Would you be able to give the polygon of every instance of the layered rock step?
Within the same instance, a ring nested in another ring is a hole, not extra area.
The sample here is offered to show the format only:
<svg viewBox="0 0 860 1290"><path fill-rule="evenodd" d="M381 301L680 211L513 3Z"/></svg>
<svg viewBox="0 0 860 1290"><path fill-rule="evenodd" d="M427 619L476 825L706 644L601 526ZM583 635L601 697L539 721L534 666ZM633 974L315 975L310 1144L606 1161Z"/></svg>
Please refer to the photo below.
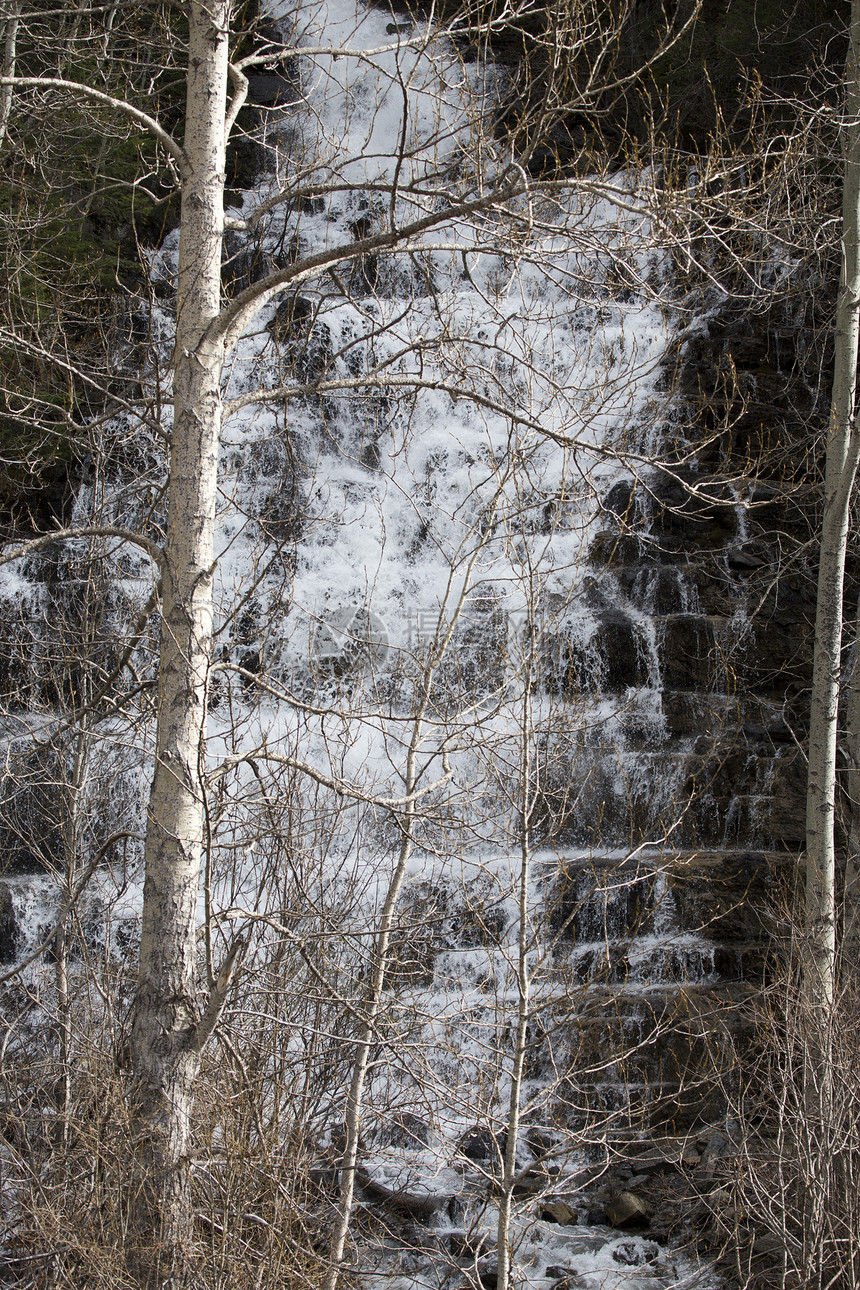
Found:
<svg viewBox="0 0 860 1290"><path fill-rule="evenodd" d="M538 853L534 858L528 917L531 974L525 1079L531 1091L524 1119L531 1130L568 1137L584 1131L687 1132L725 1116L740 1054L751 1039L752 1014L746 1005L768 976L769 909L777 910L790 887L796 861L792 853L743 849L660 852L650 849L633 853ZM403 893L388 982L390 1008L423 1046L424 1086L433 1085L434 1116L463 1128L463 1116L484 1117L487 1131L498 1132L505 1119L504 1084L518 1005L515 971L519 914L510 885L455 884L416 880ZM416 1075L415 1106L399 1102L420 1118L419 1103L428 1104ZM445 1106L445 1085L464 1090Z"/></svg>
<svg viewBox="0 0 860 1290"><path fill-rule="evenodd" d="M648 849L631 854L609 851L536 853L530 894L532 985L512 1227L519 1256L535 1285L566 1286L594 1273L608 1286L620 1268L640 1269L649 1286L666 1285L672 1237L693 1227L715 1241L732 1203L725 1181L735 1133L728 1111L746 1054L755 1041L753 1001L767 972L768 906L777 907L796 863L792 852L743 849ZM493 1284L496 1198L508 1136L508 1070L517 1004L513 975L518 917L511 890L479 881L435 883L419 876L403 891L387 1002L390 1023L414 1038L409 1072L381 1084L367 1111L368 1134L358 1174L360 1212L391 1274L443 1268L445 1285ZM677 1265L673 1275L681 1284L691 1269Z"/></svg>

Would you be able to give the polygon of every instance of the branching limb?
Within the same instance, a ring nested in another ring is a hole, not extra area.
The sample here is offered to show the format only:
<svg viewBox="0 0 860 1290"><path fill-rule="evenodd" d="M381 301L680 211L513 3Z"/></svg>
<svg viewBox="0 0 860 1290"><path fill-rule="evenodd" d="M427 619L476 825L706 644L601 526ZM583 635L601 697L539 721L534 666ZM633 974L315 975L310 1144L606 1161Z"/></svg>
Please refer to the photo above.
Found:
<svg viewBox="0 0 860 1290"><path fill-rule="evenodd" d="M186 162L184 150L157 120L128 102L105 93L82 83L53 77L17 77L1 76L0 85L12 88L49 89L67 90L89 101L99 103L113 109L153 135L180 167L184 167Z"/></svg>
<svg viewBox="0 0 860 1290"><path fill-rule="evenodd" d="M208 776L208 783L212 785L238 766L260 760L267 761L296 770L312 779L323 787L331 789L340 796L365 803L381 809L396 809L412 805L418 800L449 782L454 773L447 760L447 754L443 749L442 756L444 775L431 783L397 798L381 798L361 790L344 780L326 775L315 767L298 759L270 752L264 749L257 749L247 753L228 758Z"/></svg>
<svg viewBox="0 0 860 1290"><path fill-rule="evenodd" d="M63 903L57 916L50 928L31 953L20 962L4 973L0 974L0 986L17 976L45 952L52 943L57 932L77 903L89 881L109 850L119 841L126 839L144 840L140 834L122 831L114 834L103 843L94 856L69 895Z"/></svg>
<svg viewBox="0 0 860 1290"><path fill-rule="evenodd" d="M202 1051L218 1024L223 1013L234 980L239 969L241 959L247 944L246 938L239 937L231 947L220 969L206 1005L196 1027L195 1040L198 1051Z"/></svg>
<svg viewBox="0 0 860 1290"><path fill-rule="evenodd" d="M93 525L74 528L59 529L21 543L0 553L0 567L19 559L38 553L54 543L88 537L113 538L136 545L148 555L156 565L160 566L164 557L163 548L139 534L114 526Z"/></svg>

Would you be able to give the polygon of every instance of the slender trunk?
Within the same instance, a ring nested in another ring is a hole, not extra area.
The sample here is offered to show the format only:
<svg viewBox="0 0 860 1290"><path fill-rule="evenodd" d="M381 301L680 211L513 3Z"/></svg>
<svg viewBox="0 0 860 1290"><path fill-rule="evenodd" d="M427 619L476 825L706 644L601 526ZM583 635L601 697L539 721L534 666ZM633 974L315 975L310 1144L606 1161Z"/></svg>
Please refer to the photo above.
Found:
<svg viewBox="0 0 860 1290"><path fill-rule="evenodd" d="M2 74L5 79L15 77L17 36L20 19L20 4L14 4L5 22L5 29ZM0 89L0 149L5 142L13 97L13 86L5 83Z"/></svg>
<svg viewBox="0 0 860 1290"><path fill-rule="evenodd" d="M511 1248L510 1229L516 1173L516 1154L519 1136L522 1092L529 1021L531 1014L531 977L528 958L531 939L529 932L529 890L531 866L530 825L533 802L531 787L531 687L533 659L530 658L523 680L523 701L520 731L521 746L520 753L520 867L518 897L518 935L516 971L517 1011L512 1058L509 1104L506 1130L507 1134L500 1191L496 1245L497 1257L497 1290L509 1290L511 1274Z"/></svg>
<svg viewBox="0 0 860 1290"><path fill-rule="evenodd" d="M191 5L174 381L175 408L170 463L168 527L165 549L156 746L145 846L145 878L138 987L134 1003L131 1041L137 1174L131 1196L132 1270L142 1286L177 1287L186 1282L191 1219L189 1205L189 1136L193 1081L199 1068L198 1005L196 978L196 923L204 825L200 770L212 625L212 564L221 404L222 346L207 339L207 330L219 312L225 152L229 0Z"/></svg>
<svg viewBox="0 0 860 1290"><path fill-rule="evenodd" d="M812 1282L821 1277L827 1198L820 1182L828 1163L815 1148L829 1141L833 1106L832 1037L836 983L836 848L835 843L836 757L842 650L844 578L852 494L860 456L860 442L855 417L860 315L860 33L860 0L852 0L850 39L846 66L843 135L844 169L841 279L836 315L833 391L826 452L824 513L821 532L810 721L806 833L806 900L802 966L804 1034L804 1118L814 1159L801 1169L806 1180L801 1199L805 1268Z"/></svg>
<svg viewBox="0 0 860 1290"><path fill-rule="evenodd" d="M851 30L846 72L844 139L845 171L843 197L842 272L836 318L833 394L826 455L825 506L821 535L810 724L807 810L806 924L804 946L804 987L808 1006L819 1016L822 1033L834 998L836 942L835 931L835 893L836 865L834 831L836 784L836 748L843 618L843 591L851 496L860 456L860 440L855 423L860 297L860 35L860 0L852 0Z"/></svg>
<svg viewBox="0 0 860 1290"><path fill-rule="evenodd" d="M55 977L57 1004L60 1071L59 1075L58 1104L61 1126L61 1139L64 1145L68 1138L72 1083L72 1023L68 968L69 956L69 929L72 897L77 881L77 859L80 847L80 809L86 771L88 734L85 725L76 735L70 776L66 788L66 808L61 828L64 860L61 888L62 907L68 906L68 911L58 924L54 941Z"/></svg>
<svg viewBox="0 0 860 1290"><path fill-rule="evenodd" d="M860 980L860 648L860 605L858 605L855 633L855 656L847 688L847 698L845 708L846 740L849 766L846 777L846 793L848 804L848 839L842 909L842 933L840 949L840 979L846 984L852 984L855 988Z"/></svg>
<svg viewBox="0 0 860 1290"><path fill-rule="evenodd" d="M68 925L70 915L67 914L58 924L54 940L54 972L56 995L59 1072L56 1096L57 1107L59 1114L60 1140L63 1146L67 1145L71 1099L71 1018L68 975ZM67 900L68 886L63 886L63 900Z"/></svg>
<svg viewBox="0 0 860 1290"><path fill-rule="evenodd" d="M390 938L396 906L412 851L415 810L414 804L408 803L400 822L402 837L396 867L387 891L373 950L371 979L368 987L363 1026L356 1047L345 1115L345 1144L340 1166L340 1193L337 1215L329 1247L329 1266L322 1284L322 1290L335 1290L341 1269L352 1212L360 1138L360 1123L364 1092L372 1045L381 1004L385 974L388 968ZM421 722L416 727L407 757L406 794L414 792L418 748L421 735Z"/></svg>
<svg viewBox="0 0 860 1290"><path fill-rule="evenodd" d="M510 1094L506 1131L507 1135L499 1202L497 1237L497 1290L509 1290L511 1269L510 1225L513 1201L513 1192L516 1176L516 1153L519 1135L522 1091L530 1014L530 994L531 986L528 959L528 892L530 873L530 856L527 824L524 822L522 832L519 895L519 924L517 978L517 1014L512 1057Z"/></svg>

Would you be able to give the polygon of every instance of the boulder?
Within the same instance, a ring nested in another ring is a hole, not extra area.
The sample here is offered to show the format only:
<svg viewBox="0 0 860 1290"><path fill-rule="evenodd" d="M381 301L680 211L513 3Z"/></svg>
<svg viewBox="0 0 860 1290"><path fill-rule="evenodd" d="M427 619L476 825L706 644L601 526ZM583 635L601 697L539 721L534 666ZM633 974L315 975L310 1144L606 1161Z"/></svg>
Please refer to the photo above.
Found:
<svg viewBox="0 0 860 1290"><path fill-rule="evenodd" d="M757 1255L770 1258L782 1254L784 1247L783 1240L774 1233L766 1232L756 1238L753 1245L753 1252Z"/></svg>
<svg viewBox="0 0 860 1290"><path fill-rule="evenodd" d="M631 1191L624 1191L609 1201L606 1207L606 1213L612 1226L624 1230L640 1227L647 1227L650 1219L650 1210L646 1203L640 1195Z"/></svg>
<svg viewBox="0 0 860 1290"><path fill-rule="evenodd" d="M657 1244L653 1241L642 1240L641 1238L635 1238L623 1241L612 1247L610 1254L614 1262L624 1267L641 1267L651 1262L658 1257L660 1252Z"/></svg>
<svg viewBox="0 0 860 1290"><path fill-rule="evenodd" d="M480 1285L486 1290L495 1290L498 1282L498 1262L496 1254L490 1254L478 1260L476 1266L477 1275Z"/></svg>
<svg viewBox="0 0 860 1290"><path fill-rule="evenodd" d="M547 1203L541 1207L540 1215L542 1219L563 1225L575 1225L578 1220L577 1212L564 1201L556 1200Z"/></svg>
<svg viewBox="0 0 860 1290"><path fill-rule="evenodd" d="M428 1145L432 1135L430 1126L426 1120L411 1112L403 1110L394 1110L382 1126L381 1135L387 1146L411 1148Z"/></svg>
<svg viewBox="0 0 860 1290"><path fill-rule="evenodd" d="M476 1125L468 1129L458 1140L457 1151L468 1159L477 1163L499 1165L502 1161L507 1142L507 1133L497 1132L488 1127Z"/></svg>
<svg viewBox="0 0 860 1290"><path fill-rule="evenodd" d="M530 1196L546 1194L547 1190L557 1188L559 1183L560 1167L543 1163L538 1163L531 1166L521 1174L514 1187L514 1194L518 1196Z"/></svg>
<svg viewBox="0 0 860 1290"><path fill-rule="evenodd" d="M585 1290L589 1283L583 1276L557 1265L552 1265L546 1268L545 1277L553 1282L553 1290Z"/></svg>
<svg viewBox="0 0 860 1290"><path fill-rule="evenodd" d="M475 1260L486 1253L493 1238L488 1231L459 1229L449 1233L447 1237L449 1251L455 1258Z"/></svg>

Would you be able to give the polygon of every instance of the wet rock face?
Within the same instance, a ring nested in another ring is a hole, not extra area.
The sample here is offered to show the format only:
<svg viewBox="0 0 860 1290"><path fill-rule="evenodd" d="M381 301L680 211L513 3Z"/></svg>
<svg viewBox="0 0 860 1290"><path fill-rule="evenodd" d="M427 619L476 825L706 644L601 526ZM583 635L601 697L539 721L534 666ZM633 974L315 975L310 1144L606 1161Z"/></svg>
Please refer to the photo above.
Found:
<svg viewBox="0 0 860 1290"><path fill-rule="evenodd" d="M0 964L5 966L15 963L19 955L21 936L12 893L7 886L0 886Z"/></svg>
<svg viewBox="0 0 860 1290"><path fill-rule="evenodd" d="M644 870L638 866L606 863L602 866L586 858L565 869L554 885L549 902L549 922L555 934L567 944L578 945L594 943L605 946L619 943L626 939L642 935L651 930L657 897L655 893L656 876L652 870Z"/></svg>
<svg viewBox="0 0 860 1290"><path fill-rule="evenodd" d="M648 680L648 669L645 648L641 633L623 610L608 610L601 614L599 620L599 648L602 662L601 677L601 687L604 691L615 692L646 684Z"/></svg>
<svg viewBox="0 0 860 1290"><path fill-rule="evenodd" d="M767 973L767 911L789 887L804 833L804 695L810 682L815 586L804 558L786 559L810 540L808 501L800 490L788 501L782 479L770 483L762 417L775 418L783 438L806 439L804 420L817 411L791 344L792 323L783 317L742 318L729 306L686 347L675 376L688 401L687 445L706 438L696 463L612 483L599 503L601 530L592 542L589 602L599 627L592 639L572 639L561 647L555 683L567 693L658 695L659 723L620 725L625 743L595 758L599 734L578 762L578 813L557 836L593 851L560 872L547 899L547 915L572 989L612 991L612 1021L582 994L550 1044L558 1069L577 1069L558 1111L573 1123L588 1107L680 1132L720 1116L731 1052L750 1041L736 1002ZM669 826L667 844L636 870L598 857L608 840L655 838L661 819ZM669 925L707 943L648 952L636 949ZM762 463L755 483L744 481L746 455L754 449ZM649 810L642 771L647 765L653 803L663 793L665 808ZM734 394L725 383L729 365L738 382Z"/></svg>
<svg viewBox="0 0 860 1290"><path fill-rule="evenodd" d="M740 1003L765 972L761 912L791 863L774 849L800 839L801 768L794 754L791 716L782 705L788 683L801 692L808 679L810 590L799 565L780 567L781 549L791 538L792 515L765 481L743 490L719 474L752 443L753 426L735 418L723 459L705 442L697 466L685 465L612 482L597 503L598 524L581 599L587 613L561 621L545 652L541 695L582 701L583 722L543 748L531 824L535 848L545 847L557 864L537 885L530 914L544 938L534 1011L526 1038L526 1078L539 1090L539 1124L528 1124L530 1157L519 1172L516 1199L559 1228L601 1222L620 1234L656 1223L657 1200L649 1188L656 1172L693 1170L701 1156L693 1150L655 1168L646 1158L606 1179L603 1192L568 1176L570 1195L554 1195L563 1167L551 1160L557 1134L563 1148L625 1134L624 1151L644 1132L685 1134L720 1120L746 1035ZM448 1128L448 1157L437 1168L426 1161L441 1135L432 1108L382 1110L375 1157L364 1159L357 1178L368 1202L421 1229L454 1224L469 1188L493 1195L507 1143L502 1102L513 1036L515 927L507 878L495 892L416 879L401 898L385 983L384 1024L398 1025L410 994L417 999L414 1054L424 1041L419 1025L463 1012L464 1054L441 1032L439 1065L424 1087L450 1094L460 1122ZM287 372L309 381L325 374L337 348L315 301L298 293L280 303L267 329ZM450 665L451 690L468 692L477 673L503 679L501 642L476 631ZM709 330L707 342L690 346L681 382L692 402L720 377L725 336ZM289 484L283 507L265 516L270 532L286 536L299 528L301 463L287 447L278 469ZM237 243L225 263L224 292L233 293L289 260L293 247L279 263ZM469 1250L465 1221L456 1257L471 1260L471 1284L494 1285L496 1265L477 1240ZM15 958L20 933L11 892L0 895L0 962ZM254 620L236 625L236 660L251 674L263 666ZM653 1256L653 1242L619 1238L608 1256L620 1269L645 1266ZM564 1288L580 1286L573 1256L591 1251L586 1236L545 1274ZM733 365L763 366L768 344L737 333ZM376 291L380 265L369 257L355 268L364 291ZM379 448L372 436L355 456L362 470L379 468ZM778 384L758 371L755 406ZM350 226L356 239L370 231L362 216ZM272 478L273 464L260 461L260 475ZM468 1102L476 1088L486 1106Z"/></svg>
<svg viewBox="0 0 860 1290"><path fill-rule="evenodd" d="M687 1145L675 1161L642 1159L599 1194L556 1195L545 1180L540 1221L568 1227L581 1220L667 1230L667 1195L683 1209L694 1174L699 1191L717 1187L719 1150L708 1148L752 1041L743 1003L767 976L768 911L789 887L803 833L802 695L809 682L814 587L801 560L784 561L809 538L803 507L787 507L767 480L724 482L739 444L749 440L731 438L719 462L708 442L697 467L612 482L597 508L601 529L592 542L580 618L562 621L545 654L544 693L597 705L610 700L617 718L559 736L552 768L542 775L534 837L549 836L555 865L536 893L533 918L553 950L542 988L548 991L528 1029L527 1077L550 1088L541 1125L571 1135L625 1130L624 1153L638 1134L681 1135ZM466 943L466 922L453 904L434 898L425 909L445 937L425 942L423 985L438 987L443 959L449 989L455 989L455 959ZM490 1178L500 1149L500 1120L462 1127L458 1157ZM687 432L696 433L693 401L719 373L700 346ZM500 951L514 922L500 918L467 943ZM489 965L468 978L485 992L502 986ZM759 363L763 350L751 341L734 359ZM552 1266L560 1284L572 1273L561 1263ZM636 1255L618 1246L616 1263Z"/></svg>
<svg viewBox="0 0 860 1290"><path fill-rule="evenodd" d="M457 1151L468 1159L485 1165L489 1164L499 1166L504 1156L507 1144L507 1133L497 1133L488 1127L476 1126L466 1131L457 1144Z"/></svg>
<svg viewBox="0 0 860 1290"><path fill-rule="evenodd" d="M665 728L627 746L664 765L666 778L678 774L675 801L684 816L672 837L683 845L730 848L798 846L803 840L803 769L795 747L804 740L805 698L810 680L815 581L803 551L815 526L802 450L795 465L787 465L783 446L794 438L801 447L808 442L808 424L823 412L819 387L803 366L816 361L805 340L804 321L781 304L756 317L730 301L719 304L679 351L671 380L686 400L686 410L666 434L687 452L678 468L644 468L640 476L611 483L599 503L602 529L590 547L595 588L612 587L606 638L616 684L657 687ZM638 671L637 648L624 624L650 622L655 644L647 679ZM755 459L757 475L748 480L749 462ZM581 665L570 669L577 679L585 671Z"/></svg>

